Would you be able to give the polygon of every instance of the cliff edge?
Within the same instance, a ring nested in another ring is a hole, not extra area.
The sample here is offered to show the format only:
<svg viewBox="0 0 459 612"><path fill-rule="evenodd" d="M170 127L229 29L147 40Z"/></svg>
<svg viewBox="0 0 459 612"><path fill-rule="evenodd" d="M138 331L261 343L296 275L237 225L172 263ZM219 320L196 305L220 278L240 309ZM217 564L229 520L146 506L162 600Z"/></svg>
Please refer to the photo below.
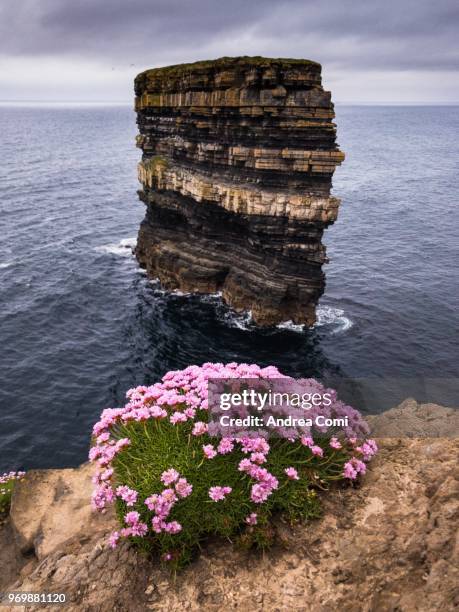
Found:
<svg viewBox="0 0 459 612"><path fill-rule="evenodd" d="M66 592L70 611L205 610L218 611L222 609L375 612L387 611L410 612L453 611L459 604L459 543L457 539L457 524L459 512L458 439L453 437L406 438L402 429L403 415L425 424L424 433L453 436L458 434L459 413L453 410L408 400L399 407L371 419L380 436L392 435L390 428L401 415L396 437L379 439L381 449L360 486L336 489L323 495L324 518L291 529L280 521L277 527L279 544L264 555L236 550L227 542L211 541L192 565L174 578L156 563L137 554L125 544L113 551L107 547L106 538L114 523L113 515L95 516L89 512L91 466L86 465L74 470L47 470L31 472L15 491L10 518L0 529L0 591ZM389 423L389 434L383 428Z"/></svg>

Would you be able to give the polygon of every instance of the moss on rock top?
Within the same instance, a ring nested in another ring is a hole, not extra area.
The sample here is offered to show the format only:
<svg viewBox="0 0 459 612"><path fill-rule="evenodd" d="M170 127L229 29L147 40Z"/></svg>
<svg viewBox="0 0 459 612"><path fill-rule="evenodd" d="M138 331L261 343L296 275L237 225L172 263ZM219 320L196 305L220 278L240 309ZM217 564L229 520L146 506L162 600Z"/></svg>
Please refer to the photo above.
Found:
<svg viewBox="0 0 459 612"><path fill-rule="evenodd" d="M216 69L223 70L237 68L267 68L272 67L288 69L301 67L320 71L321 67L319 63L306 59L284 58L270 58L259 56L241 56L237 57L223 57L213 60L206 60L149 69L137 75L136 80L140 80L146 77L176 77L194 72L198 72Z"/></svg>

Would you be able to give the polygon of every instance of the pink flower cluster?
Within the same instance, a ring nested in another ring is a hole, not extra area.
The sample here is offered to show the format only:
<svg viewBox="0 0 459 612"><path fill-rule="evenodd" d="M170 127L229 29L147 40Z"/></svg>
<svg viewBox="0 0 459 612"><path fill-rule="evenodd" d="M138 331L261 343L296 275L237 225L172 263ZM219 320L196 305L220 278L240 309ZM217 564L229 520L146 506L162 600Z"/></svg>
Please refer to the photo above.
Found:
<svg viewBox="0 0 459 612"><path fill-rule="evenodd" d="M366 470L366 462L370 461L375 454L377 453L378 449L376 442L372 439L368 439L360 446L357 445L357 439L351 438L349 441L354 448L354 452L358 453L362 459L354 456L344 465L343 476L348 479L355 480L359 474L365 474Z"/></svg>
<svg viewBox="0 0 459 612"><path fill-rule="evenodd" d="M138 495L137 491L134 490L124 485L117 487L116 491L116 495L122 499L126 504L126 506L131 507L137 502Z"/></svg>
<svg viewBox="0 0 459 612"><path fill-rule="evenodd" d="M210 444L206 445L203 445L202 449L203 449L204 454L207 459L212 459L218 455L217 450L215 450L214 446Z"/></svg>
<svg viewBox="0 0 459 612"><path fill-rule="evenodd" d="M230 453L234 450L234 446L235 440L226 436L225 438L222 438L216 449L212 444L203 445L202 447L205 458L210 459L215 458L218 454L225 455Z"/></svg>
<svg viewBox="0 0 459 612"><path fill-rule="evenodd" d="M173 507L180 498L185 498L192 494L193 486L174 469L170 468L162 473L161 480L167 487L159 494L153 494L144 501L149 510L156 513L151 522L153 531L156 533L166 532L172 534L179 533L182 529L182 525L176 521L166 521ZM173 488L168 486L173 484Z"/></svg>
<svg viewBox="0 0 459 612"><path fill-rule="evenodd" d="M250 458L242 459L238 466L238 470L245 473L257 482L252 485L250 497L253 503L260 504L266 501L273 491L277 489L279 484L277 478L266 469L260 466L266 461L266 457L270 449L269 443L263 438L257 437L255 438L243 438L239 441L241 445L241 449L243 453L247 454L251 453Z"/></svg>
<svg viewBox="0 0 459 612"><path fill-rule="evenodd" d="M351 460L345 463L343 473L344 477L352 480L356 479L359 473L365 474L366 470L366 466L364 462L354 457Z"/></svg>
<svg viewBox="0 0 459 612"><path fill-rule="evenodd" d="M238 364L234 362L226 365L219 363L206 363L202 367L190 366L183 370L167 372L162 381L151 386L141 386L131 389L127 393L128 403L122 408L110 408L103 411L100 420L93 426L93 436L96 442L89 452L89 461L96 462L100 468L106 468L113 460L130 442L127 438L116 441L112 433L117 424L125 424L131 421L144 421L152 419L162 420L168 418L172 424L177 425L195 419L197 410L208 410L208 380L212 378L279 378L283 377L273 365L263 368L254 364ZM103 499L107 497L106 481L112 476L103 469L96 473L94 485L102 487L97 494L100 507L103 503ZM198 436L207 434L208 424L199 420L194 422L193 435ZM222 454L229 453L230 442L226 442L217 449ZM215 456L209 447L207 457ZM168 410L174 408L170 415ZM105 503L110 503L108 497Z"/></svg>
<svg viewBox="0 0 459 612"><path fill-rule="evenodd" d="M332 437L329 443L331 448L337 450L342 448L342 444L341 443L336 437Z"/></svg>
<svg viewBox="0 0 459 612"><path fill-rule="evenodd" d="M181 524L176 521L166 521L175 503L181 498L186 498L192 493L193 487L186 479L181 477L177 470L170 468L162 473L161 480L167 487L159 494L153 494L144 501L147 508L155 514L151 521L152 530L156 533L165 532L171 534L179 533L182 529ZM109 546L115 548L118 544L121 537L135 536L144 537L148 532L148 525L140 520L140 514L136 511L130 511L125 515L124 520L127 526L120 530L112 533L109 538ZM138 493L125 486L121 486L116 489L116 494L124 500L127 506L137 503Z"/></svg>
<svg viewBox="0 0 459 612"><path fill-rule="evenodd" d="M139 512L135 511L130 511L125 515L124 520L127 527L123 527L120 531L115 531L110 534L108 541L109 546L114 549L118 544L121 537L125 538L131 536L144 537L148 532L148 525L141 521Z"/></svg>
<svg viewBox="0 0 459 612"><path fill-rule="evenodd" d="M210 487L208 494L210 498L211 499L215 502L217 502L225 499L226 495L227 495L232 492L232 488L228 486L212 486L214 487Z"/></svg>
<svg viewBox="0 0 459 612"><path fill-rule="evenodd" d="M293 467L288 467L284 470L287 476L290 480L299 480L299 476L297 470Z"/></svg>
<svg viewBox="0 0 459 612"><path fill-rule="evenodd" d="M362 455L364 461L369 461L377 453L378 449L377 445L375 441L371 439L367 439L361 446L355 446L355 451Z"/></svg>
<svg viewBox="0 0 459 612"><path fill-rule="evenodd" d="M313 455L320 457L323 457L323 449L319 446L314 444L314 441L312 437L308 436L302 436L301 438L301 442L302 444L310 449Z"/></svg>
<svg viewBox="0 0 459 612"><path fill-rule="evenodd" d="M144 537L148 532L148 528L147 524L141 521L139 512L135 511L130 511L125 515L124 519L127 526L120 531L120 537L126 537L131 536Z"/></svg>
<svg viewBox="0 0 459 612"><path fill-rule="evenodd" d="M207 420L209 379L233 379L250 378L269 379L274 378L287 379L274 366L262 367L252 364L236 364L206 363L202 367L192 366L180 371L169 371L159 383L149 386L140 386L127 391L127 404L122 408L105 409L93 429L94 445L90 450L89 459L98 465L93 480L95 487L92 497L93 508L102 511L117 498L123 501L127 509L122 529L113 533L110 538L110 546L116 546L121 537L146 535L150 529L155 533L177 534L183 529L179 522L169 520L173 505L192 494L193 486L173 468L163 471L160 479L164 487L163 492L153 494L144 500L140 499L139 492L117 481L113 466L114 459L132 444L128 437L119 439L119 428L132 422L155 421L166 421L177 427L190 426L191 440L204 436L201 447L204 462L241 452L247 456L238 462L237 469L251 479L250 501L260 507L279 487L279 480L267 468L271 444L263 437L223 437L217 442L209 443L209 426ZM352 426L345 430L343 438L331 437L329 447L334 450L350 450L352 456L344 466L343 477L353 479L365 472L367 462L378 451L374 440L357 441L356 436L364 437L366 425L356 411L340 402L332 392L334 402L329 414L348 415ZM324 455L324 449L306 432L301 438L307 460L320 460ZM208 497L215 502L223 501L232 491L231 487L216 485L208 487ZM284 469L285 482L300 480L300 474L293 465ZM257 523L257 512L252 512L244 520L249 526ZM142 509L146 507L155 515L151 518L141 520ZM319 392L324 389L318 382L311 379L308 384ZM298 438L285 436L292 443L298 444Z"/></svg>

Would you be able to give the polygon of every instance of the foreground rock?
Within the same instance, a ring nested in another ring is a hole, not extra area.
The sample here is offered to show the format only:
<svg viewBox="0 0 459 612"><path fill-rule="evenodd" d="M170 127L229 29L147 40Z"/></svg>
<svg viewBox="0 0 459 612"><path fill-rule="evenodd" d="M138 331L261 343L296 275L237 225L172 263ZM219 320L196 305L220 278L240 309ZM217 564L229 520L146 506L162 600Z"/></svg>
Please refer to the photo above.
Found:
<svg viewBox="0 0 459 612"><path fill-rule="evenodd" d="M10 546L0 550L0 577L12 563L13 556L33 545L36 555L15 563L16 576L2 590L25 590L67 593L71 602L67 610L205 610L239 609L243 610L366 611L430 612L434 610L455 610L459 604L459 543L457 539L457 524L459 512L458 440L442 438L408 439L399 421L398 437L381 440L381 450L359 488L341 488L323 496L324 515L322 519L291 529L279 522L279 545L264 555L240 552L224 542L210 542L196 562L174 579L154 562L137 554L126 545L113 552L106 547L106 536L114 524L114 516L96 517L87 512L90 489L89 468L32 472L20 485L14 499L11 520L0 532L0 537L9 538ZM428 415L430 425L439 428L446 418L452 428L458 424L450 410L432 405L419 406L412 400L372 421L384 436L383 426L395 413ZM69 540L63 541L65 530L58 528L62 520L67 525ZM34 511L37 503L41 519L37 520ZM17 541L16 549L11 544L13 536Z"/></svg>
<svg viewBox="0 0 459 612"><path fill-rule="evenodd" d="M321 242L324 229L336 220L340 200L330 196L331 180L336 166L345 158L335 142L334 112L330 94L321 87L321 64L307 60L238 57L148 70L138 75L135 81L137 120L140 132L137 143L143 153L138 173L143 189L138 193L148 209L140 229L136 256L149 275L160 280L165 287L190 292L213 293L221 291L225 301L238 311L250 310L256 324L270 325L289 320L310 325L315 322L315 307L326 286L322 266L326 261L325 248Z"/></svg>

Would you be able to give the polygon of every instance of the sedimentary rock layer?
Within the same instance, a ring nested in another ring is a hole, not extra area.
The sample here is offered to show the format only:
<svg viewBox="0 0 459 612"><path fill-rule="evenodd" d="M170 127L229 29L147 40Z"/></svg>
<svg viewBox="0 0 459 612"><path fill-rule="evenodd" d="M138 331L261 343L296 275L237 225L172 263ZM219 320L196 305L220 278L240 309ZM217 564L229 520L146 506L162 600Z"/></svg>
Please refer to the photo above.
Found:
<svg viewBox="0 0 459 612"><path fill-rule="evenodd" d="M241 57L152 69L138 75L135 81L137 121L139 128L137 143L144 153L139 165L140 197L147 207L146 217L141 226L136 252L138 260L152 277L158 277L166 288L207 293L221 291L225 301L238 311L251 310L254 321L262 325L271 325L287 320L312 325L315 320L315 307L326 286L322 266L327 260L321 240L324 229L337 219L339 200L329 195L334 168L344 159L335 142L334 112L329 93L321 87L321 65L311 61Z"/></svg>

